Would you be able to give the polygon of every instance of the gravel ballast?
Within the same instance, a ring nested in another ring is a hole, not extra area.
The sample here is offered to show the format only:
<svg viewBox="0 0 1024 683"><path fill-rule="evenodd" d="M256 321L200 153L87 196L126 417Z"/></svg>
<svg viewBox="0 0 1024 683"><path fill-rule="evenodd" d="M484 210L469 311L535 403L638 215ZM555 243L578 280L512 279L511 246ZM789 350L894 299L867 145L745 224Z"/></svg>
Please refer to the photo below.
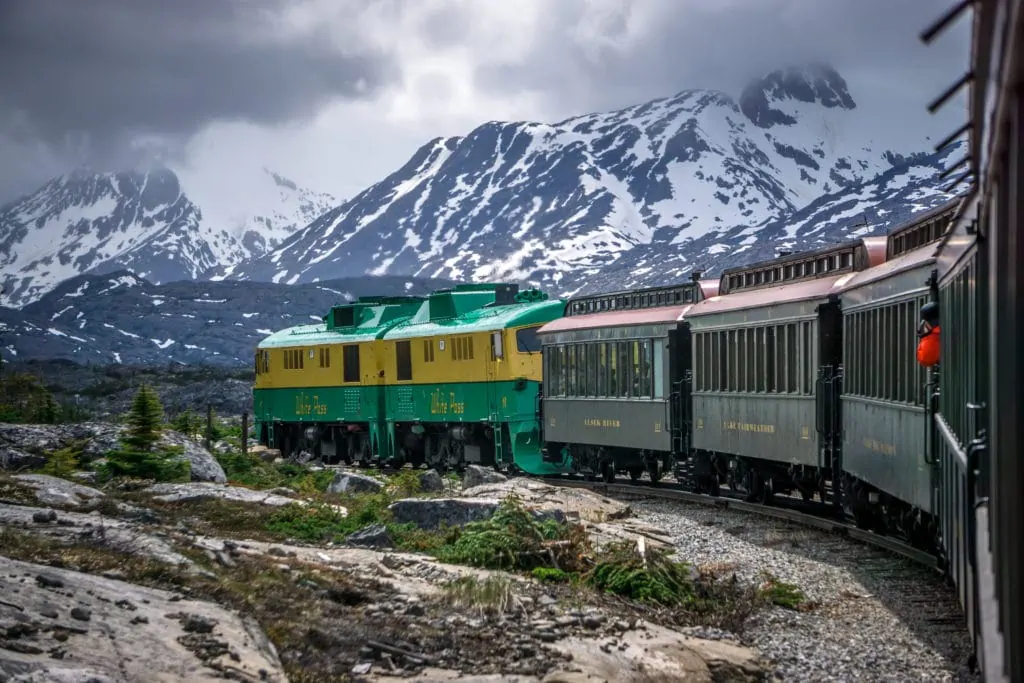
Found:
<svg viewBox="0 0 1024 683"><path fill-rule="evenodd" d="M970 639L954 591L937 572L876 548L815 529L739 511L668 501L639 500L629 502L638 518L665 531L675 542L679 557L698 566L713 565L736 573L740 579L763 581L766 573L800 588L814 607L804 612L774 606L750 619L737 640L759 649L774 664L778 677L787 681L980 681L969 669Z"/></svg>

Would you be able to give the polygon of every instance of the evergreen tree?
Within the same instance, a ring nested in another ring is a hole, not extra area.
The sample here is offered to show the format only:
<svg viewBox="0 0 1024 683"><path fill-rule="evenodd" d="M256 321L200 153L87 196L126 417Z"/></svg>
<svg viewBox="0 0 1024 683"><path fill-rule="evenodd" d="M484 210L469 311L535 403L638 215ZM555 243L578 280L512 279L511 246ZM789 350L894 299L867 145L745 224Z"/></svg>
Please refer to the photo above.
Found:
<svg viewBox="0 0 1024 683"><path fill-rule="evenodd" d="M193 412L190 407L177 416L172 423L173 428L190 438L194 438L201 432L202 428L201 418Z"/></svg>
<svg viewBox="0 0 1024 683"><path fill-rule="evenodd" d="M125 419L128 427L121 441L122 448L110 452L104 469L107 476L127 476L160 481L168 481L186 479L190 471L189 463L180 459L183 447L159 447L163 421L163 410L157 395L148 385L142 385L134 398L131 408Z"/></svg>
<svg viewBox="0 0 1024 683"><path fill-rule="evenodd" d="M157 395L148 385L143 384L137 392L127 417L128 431L123 441L126 446L141 451L151 451L160 438L163 421L163 410Z"/></svg>

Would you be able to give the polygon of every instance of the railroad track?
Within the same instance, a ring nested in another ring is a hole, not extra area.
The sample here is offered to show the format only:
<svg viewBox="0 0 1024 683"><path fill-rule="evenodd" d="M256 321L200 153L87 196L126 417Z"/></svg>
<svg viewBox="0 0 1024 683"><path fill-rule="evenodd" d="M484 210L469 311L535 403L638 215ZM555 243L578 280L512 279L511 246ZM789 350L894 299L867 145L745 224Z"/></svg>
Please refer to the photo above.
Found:
<svg viewBox="0 0 1024 683"><path fill-rule="evenodd" d="M645 485L608 483L563 477L539 477L551 485L589 489L612 497L621 496L652 497L731 509L792 522L804 526L831 532L905 557L928 568L941 573L941 562L937 557L891 537L883 536L859 528L847 522L807 513L795 509L750 502L726 496L715 496L695 493L661 483L652 486L648 481Z"/></svg>

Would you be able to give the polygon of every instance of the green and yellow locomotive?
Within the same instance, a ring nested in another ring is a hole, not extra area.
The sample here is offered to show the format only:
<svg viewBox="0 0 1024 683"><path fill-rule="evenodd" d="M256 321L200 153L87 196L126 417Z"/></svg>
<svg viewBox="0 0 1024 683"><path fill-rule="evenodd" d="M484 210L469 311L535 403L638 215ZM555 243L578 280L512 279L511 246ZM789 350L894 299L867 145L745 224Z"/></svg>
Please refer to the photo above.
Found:
<svg viewBox="0 0 1024 683"><path fill-rule="evenodd" d="M494 465L503 470L515 467L532 474L554 473L562 469L543 461L538 405L542 365L537 329L564 314L565 303L535 289L520 291L515 284L460 285L419 298L366 298L333 308L322 324L288 328L261 340L256 356L255 417L258 440L289 455L305 449L316 456L397 466L408 464L460 470L465 464Z"/></svg>

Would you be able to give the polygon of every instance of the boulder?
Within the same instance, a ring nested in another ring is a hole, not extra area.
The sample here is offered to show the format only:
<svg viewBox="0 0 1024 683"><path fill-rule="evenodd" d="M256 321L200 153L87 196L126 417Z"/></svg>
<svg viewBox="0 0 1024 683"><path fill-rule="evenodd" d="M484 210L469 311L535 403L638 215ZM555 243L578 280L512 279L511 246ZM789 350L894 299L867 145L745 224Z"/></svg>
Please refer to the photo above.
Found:
<svg viewBox="0 0 1024 683"><path fill-rule="evenodd" d="M468 465L465 470L463 478L463 490L484 484L490 484L504 482L508 478L492 469L476 465Z"/></svg>
<svg viewBox="0 0 1024 683"><path fill-rule="evenodd" d="M430 493L435 492L440 492L444 490L444 481L436 470L430 469L423 472L419 473L418 477L421 491Z"/></svg>
<svg viewBox="0 0 1024 683"><path fill-rule="evenodd" d="M332 493L376 493L382 491L384 487L384 483L378 479L364 475L351 472L338 471L327 490Z"/></svg>
<svg viewBox="0 0 1024 683"><path fill-rule="evenodd" d="M501 499L513 493L530 508L560 510L589 522L601 522L620 519L630 516L631 510L627 504L600 495L587 489L555 486L547 483L525 478L516 478L493 483L488 483L464 489L462 495L467 497Z"/></svg>
<svg viewBox="0 0 1024 683"><path fill-rule="evenodd" d="M43 474L25 474L23 475L15 475L14 479L34 488L37 500L44 505L71 507L78 507L105 496L99 490L57 477Z"/></svg>
<svg viewBox="0 0 1024 683"><path fill-rule="evenodd" d="M489 519L499 507L499 501L494 499L461 497L459 498L409 498L396 501L389 506L396 524L411 523L422 529L432 530L447 526L463 526L471 522ZM532 511L537 519L554 519L563 523L566 519L564 512L557 510Z"/></svg>
<svg viewBox="0 0 1024 683"><path fill-rule="evenodd" d="M381 524L374 524L363 528L349 535L345 540L347 544L360 547L377 548L388 548L393 547L393 542L385 526Z"/></svg>
<svg viewBox="0 0 1024 683"><path fill-rule="evenodd" d="M17 561L0 556L0 593L5 597L0 606L0 670L5 680L27 683L31 681L221 681L226 680L283 682L287 680L275 648L253 619L233 613L211 602L183 599L174 593L83 573Z"/></svg>

